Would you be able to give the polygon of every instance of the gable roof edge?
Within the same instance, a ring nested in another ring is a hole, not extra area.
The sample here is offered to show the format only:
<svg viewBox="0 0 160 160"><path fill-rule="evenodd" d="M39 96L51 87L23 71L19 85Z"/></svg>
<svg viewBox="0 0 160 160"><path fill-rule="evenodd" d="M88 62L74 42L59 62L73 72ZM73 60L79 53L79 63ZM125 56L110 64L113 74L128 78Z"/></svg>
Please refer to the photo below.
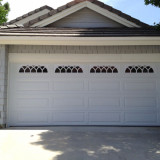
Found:
<svg viewBox="0 0 160 160"><path fill-rule="evenodd" d="M122 17L121 17L118 15L107 10L92 3L88 3L87 6L89 9L93 10L102 15L115 21L116 22L117 22L127 27L140 27L140 26L132 22L127 20Z"/></svg>
<svg viewBox="0 0 160 160"><path fill-rule="evenodd" d="M28 17L34 15L34 14L46 9L50 10L49 11L49 12L55 9L52 8L52 7L45 5L41 7L27 13L21 16L16 18L17 19L14 19L6 23L3 24L6 25L10 25L15 23Z"/></svg>
<svg viewBox="0 0 160 160"><path fill-rule="evenodd" d="M34 24L42 22L44 20L48 19L50 17L59 13L76 5L80 3L86 2L90 2L92 4L96 5L102 9L104 9L112 13L113 14L114 14L127 21L140 27L147 27L151 26L147 24L140 21L139 20L132 17L116 9L112 8L112 7L101 2L96 0L76 0L72 1L68 3L67 4L60 7L55 10L50 11L50 12L36 18L24 24L25 27L32 27L30 26L35 27L36 25Z"/></svg>

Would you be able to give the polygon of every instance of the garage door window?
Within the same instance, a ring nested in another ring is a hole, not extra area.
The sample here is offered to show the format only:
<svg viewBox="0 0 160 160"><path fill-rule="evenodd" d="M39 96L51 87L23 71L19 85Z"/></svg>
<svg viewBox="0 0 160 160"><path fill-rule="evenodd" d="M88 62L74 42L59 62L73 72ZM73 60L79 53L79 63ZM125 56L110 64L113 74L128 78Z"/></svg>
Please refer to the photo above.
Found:
<svg viewBox="0 0 160 160"><path fill-rule="evenodd" d="M90 73L118 73L118 69L116 67L112 66L95 66L90 69Z"/></svg>
<svg viewBox="0 0 160 160"><path fill-rule="evenodd" d="M55 73L83 73L83 71L81 67L77 66L59 66L55 69Z"/></svg>
<svg viewBox="0 0 160 160"><path fill-rule="evenodd" d="M46 67L45 66L35 65L29 66L31 65L25 65L27 66L22 66L19 71L19 73L48 73L48 71Z"/></svg>
<svg viewBox="0 0 160 160"><path fill-rule="evenodd" d="M126 68L125 73L154 73L154 71L152 67L148 66L136 65L138 66L128 66L128 68Z"/></svg>

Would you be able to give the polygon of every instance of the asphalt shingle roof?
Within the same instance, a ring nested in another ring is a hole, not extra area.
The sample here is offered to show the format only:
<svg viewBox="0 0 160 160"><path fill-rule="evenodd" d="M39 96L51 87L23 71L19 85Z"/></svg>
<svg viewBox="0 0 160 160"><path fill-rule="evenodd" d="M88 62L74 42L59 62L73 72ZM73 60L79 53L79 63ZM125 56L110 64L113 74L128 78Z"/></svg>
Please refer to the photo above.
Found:
<svg viewBox="0 0 160 160"><path fill-rule="evenodd" d="M50 7L46 6L44 6L20 17L12 21L11 21L4 26L0 26L0 36L43 36L62 37L136 37L149 36L153 36L155 37L160 36L160 31L155 29L155 28L148 25L132 17L101 2L97 0L74 0L60 7L55 10ZM32 27L30 26L57 13L62 11L84 1L88 1L103 8L124 18L130 21L135 23L140 26L142 27L140 28L130 28L126 27L120 28L70 28L65 28L39 27ZM48 13L41 16L26 23L26 24L22 25L12 24L28 16L38 12L46 8L50 10Z"/></svg>
<svg viewBox="0 0 160 160"><path fill-rule="evenodd" d="M99 28L83 29L77 28L79 29L71 28L26 28L21 26L17 26L17 29L16 27L10 28L1 28L0 31L0 36L43 36L62 37L134 37L151 36L155 37L160 36L160 31L152 27L148 28Z"/></svg>

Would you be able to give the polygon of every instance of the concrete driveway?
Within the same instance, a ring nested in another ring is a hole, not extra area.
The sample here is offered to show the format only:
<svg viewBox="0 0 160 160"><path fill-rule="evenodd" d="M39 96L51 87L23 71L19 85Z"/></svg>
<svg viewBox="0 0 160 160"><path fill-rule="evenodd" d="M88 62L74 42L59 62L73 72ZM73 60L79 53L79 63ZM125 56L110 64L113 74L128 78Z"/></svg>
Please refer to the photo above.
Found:
<svg viewBox="0 0 160 160"><path fill-rule="evenodd" d="M160 160L160 128L139 127L74 127L48 127L30 128L11 128L0 130L0 159L3 160Z"/></svg>

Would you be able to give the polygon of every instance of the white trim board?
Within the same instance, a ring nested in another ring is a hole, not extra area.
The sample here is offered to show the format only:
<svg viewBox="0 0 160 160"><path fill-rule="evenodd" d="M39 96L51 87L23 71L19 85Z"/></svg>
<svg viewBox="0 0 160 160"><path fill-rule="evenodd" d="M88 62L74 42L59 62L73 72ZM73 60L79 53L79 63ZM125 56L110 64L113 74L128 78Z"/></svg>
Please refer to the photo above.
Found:
<svg viewBox="0 0 160 160"><path fill-rule="evenodd" d="M106 46L111 45L115 46L120 45L132 45L130 46L137 45L160 45L160 37L54 37L36 36L24 36L19 34L19 36L17 33L17 36L1 36L0 43L1 44L10 44L36 45L58 45L79 46Z"/></svg>
<svg viewBox="0 0 160 160"><path fill-rule="evenodd" d="M32 25L31 27L43 27L48 25L61 19L86 7L106 17L111 19L112 20L123 25L127 27L135 27L139 28L140 26L121 17L116 14L113 13L94 4L90 3L92 2L84 1L86 2L83 2L71 7L72 8L65 9L65 10L50 17L39 22Z"/></svg>
<svg viewBox="0 0 160 160"><path fill-rule="evenodd" d="M149 62L160 62L160 54L119 54L47 54L47 57L45 53L43 54L29 54L25 53L21 54L15 53L9 53L9 62L18 63L45 63L43 62L50 63L91 63L96 63L101 62L99 63L110 62L138 62L142 63Z"/></svg>

